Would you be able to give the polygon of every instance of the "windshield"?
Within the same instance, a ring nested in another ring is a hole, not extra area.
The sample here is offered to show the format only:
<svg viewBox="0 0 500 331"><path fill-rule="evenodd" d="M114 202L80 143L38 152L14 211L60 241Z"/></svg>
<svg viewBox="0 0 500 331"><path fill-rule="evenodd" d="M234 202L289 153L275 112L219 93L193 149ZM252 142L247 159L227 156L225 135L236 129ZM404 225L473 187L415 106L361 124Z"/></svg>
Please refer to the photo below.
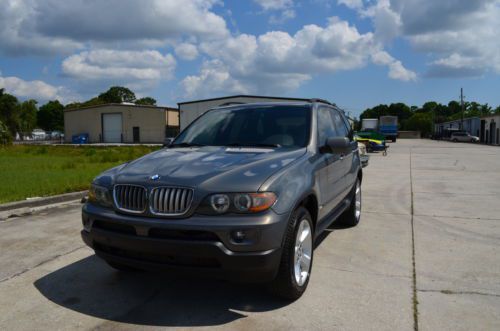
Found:
<svg viewBox="0 0 500 331"><path fill-rule="evenodd" d="M238 108L211 110L199 118L180 134L171 146L241 146L264 147L304 147L309 143L310 132L311 108L304 106L263 106L252 108Z"/></svg>

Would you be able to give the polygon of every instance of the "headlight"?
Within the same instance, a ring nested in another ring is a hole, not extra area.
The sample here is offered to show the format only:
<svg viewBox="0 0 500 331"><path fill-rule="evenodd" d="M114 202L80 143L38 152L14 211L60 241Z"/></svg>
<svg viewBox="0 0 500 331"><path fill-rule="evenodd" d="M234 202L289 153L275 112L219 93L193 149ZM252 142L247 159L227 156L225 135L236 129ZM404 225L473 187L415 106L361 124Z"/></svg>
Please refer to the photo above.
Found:
<svg viewBox="0 0 500 331"><path fill-rule="evenodd" d="M197 211L202 214L206 214L210 215L228 213L226 212L243 213L255 213L267 210L276 202L277 198L275 194L271 192L265 192L261 193L239 193L215 194L208 196L201 204Z"/></svg>
<svg viewBox="0 0 500 331"><path fill-rule="evenodd" d="M88 198L89 201L100 205L106 207L111 207L112 205L112 201L109 190L107 188L103 187L93 184L92 183L89 191Z"/></svg>

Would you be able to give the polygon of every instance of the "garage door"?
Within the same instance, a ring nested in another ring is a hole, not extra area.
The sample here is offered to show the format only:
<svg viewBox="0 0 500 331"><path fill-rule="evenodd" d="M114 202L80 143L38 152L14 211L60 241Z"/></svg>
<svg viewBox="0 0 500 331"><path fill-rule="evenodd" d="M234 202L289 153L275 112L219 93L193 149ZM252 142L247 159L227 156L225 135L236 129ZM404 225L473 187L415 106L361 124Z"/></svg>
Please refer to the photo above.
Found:
<svg viewBox="0 0 500 331"><path fill-rule="evenodd" d="M116 114L103 114L103 141L107 143L119 143L123 141L121 141L122 133L122 116L121 112Z"/></svg>

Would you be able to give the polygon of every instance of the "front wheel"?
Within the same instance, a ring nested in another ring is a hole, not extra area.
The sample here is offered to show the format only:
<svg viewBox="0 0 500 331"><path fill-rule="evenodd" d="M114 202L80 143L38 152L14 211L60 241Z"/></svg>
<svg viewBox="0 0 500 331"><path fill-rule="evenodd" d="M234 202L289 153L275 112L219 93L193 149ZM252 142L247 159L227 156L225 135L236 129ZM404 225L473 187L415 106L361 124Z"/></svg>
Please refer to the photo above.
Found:
<svg viewBox="0 0 500 331"><path fill-rule="evenodd" d="M271 283L269 287L270 291L283 298L290 300L295 300L301 297L307 287L309 280L312 267L313 255L313 226L311 217L308 211L303 207L299 207L293 213L290 219L285 235L281 260L278 273L276 277Z"/></svg>

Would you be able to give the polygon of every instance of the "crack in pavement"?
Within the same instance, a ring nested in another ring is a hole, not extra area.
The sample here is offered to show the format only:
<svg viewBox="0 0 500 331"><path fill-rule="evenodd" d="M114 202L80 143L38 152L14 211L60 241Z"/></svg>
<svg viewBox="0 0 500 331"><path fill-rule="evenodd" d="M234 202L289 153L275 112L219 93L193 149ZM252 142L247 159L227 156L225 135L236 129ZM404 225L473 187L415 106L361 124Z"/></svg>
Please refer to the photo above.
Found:
<svg viewBox="0 0 500 331"><path fill-rule="evenodd" d="M500 294L482 292L474 291L462 291L444 290L440 290L422 289L417 290L420 292L424 292L439 293L450 295L480 295L485 296L500 297Z"/></svg>
<svg viewBox="0 0 500 331"><path fill-rule="evenodd" d="M25 269L10 276L0 279L0 283L2 283L9 280L19 276L38 267L50 262L60 257L71 254L72 253L83 248L87 247L86 245L82 245L70 251L60 254L54 256L42 261L39 263L31 267Z"/></svg>
<svg viewBox="0 0 500 331"><path fill-rule="evenodd" d="M415 242L414 219L414 193L413 188L412 165L412 146L409 150L410 164L410 179L411 201L411 232L412 254L412 288L413 294L412 301L413 307L414 329L416 331L419 329L418 324L418 299L417 295L416 274L416 269L415 246Z"/></svg>
<svg viewBox="0 0 500 331"><path fill-rule="evenodd" d="M373 272L366 272L366 270L362 271L357 271L346 269L331 267L332 266L315 265L315 267L324 268L337 271L344 272L367 275L377 276L386 277L396 278L407 279L411 278L411 276L398 275L388 274Z"/></svg>

